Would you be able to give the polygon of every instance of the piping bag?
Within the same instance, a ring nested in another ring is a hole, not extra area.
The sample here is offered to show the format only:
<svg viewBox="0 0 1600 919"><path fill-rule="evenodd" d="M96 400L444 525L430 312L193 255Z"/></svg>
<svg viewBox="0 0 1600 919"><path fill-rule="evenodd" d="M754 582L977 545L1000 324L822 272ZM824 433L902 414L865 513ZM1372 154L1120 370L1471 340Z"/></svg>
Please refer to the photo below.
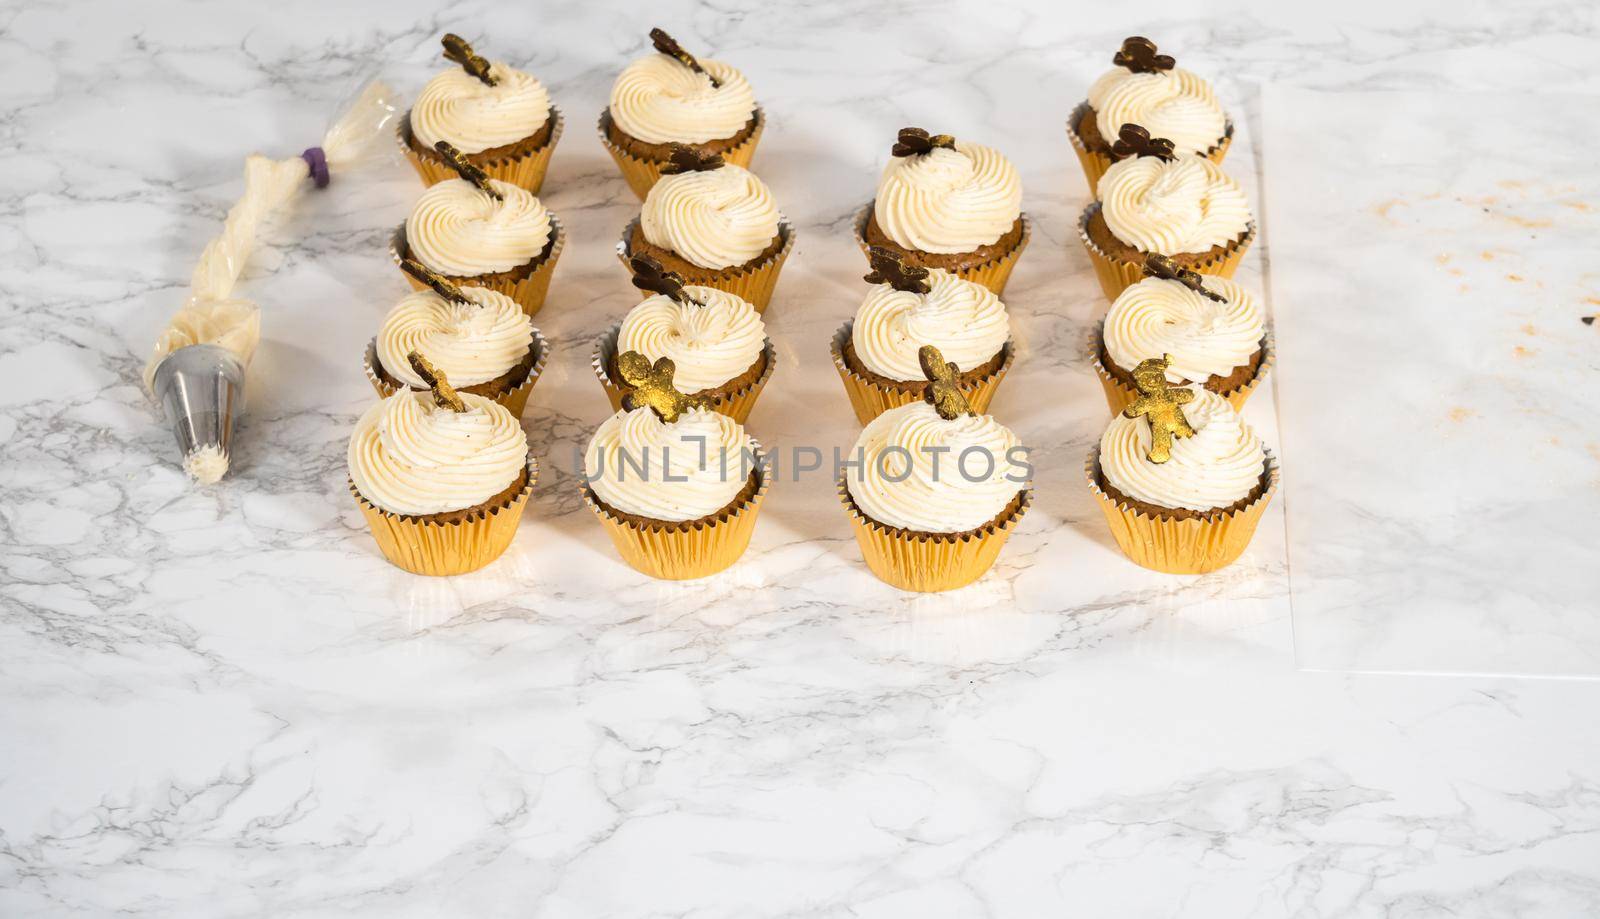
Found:
<svg viewBox="0 0 1600 919"><path fill-rule="evenodd" d="M320 189L329 185L331 168L344 169L357 162L397 112L392 91L381 82L371 81L333 123L320 145L292 158L274 160L256 153L245 160L245 193L229 210L221 234L206 246L192 275L190 296L159 336L144 371L144 384L161 406L176 438L187 474L201 485L215 483L228 471L234 418L242 409L248 368L260 339L260 310L252 301L233 297L233 289L256 243L258 229L277 211L299 196L310 185Z"/></svg>

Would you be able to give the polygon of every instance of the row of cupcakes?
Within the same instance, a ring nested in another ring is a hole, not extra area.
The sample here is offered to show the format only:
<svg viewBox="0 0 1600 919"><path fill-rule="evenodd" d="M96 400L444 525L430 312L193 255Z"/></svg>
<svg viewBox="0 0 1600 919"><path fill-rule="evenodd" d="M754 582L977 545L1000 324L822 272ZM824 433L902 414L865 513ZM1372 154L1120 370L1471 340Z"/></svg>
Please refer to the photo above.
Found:
<svg viewBox="0 0 1600 919"><path fill-rule="evenodd" d="M1180 67L1147 38L1126 38L1107 72L1091 85L1087 99L1069 116L1068 133L1095 196L1079 220L1080 237L1111 308L1093 332L1090 359L1114 416L1084 464L1087 481L1122 552L1138 564L1164 572L1201 573L1229 565L1244 552L1278 482L1278 464L1239 412L1273 362L1272 336L1264 311L1250 291L1231 279L1256 231L1244 190L1220 167L1233 138L1233 126L1206 80Z"/></svg>
<svg viewBox="0 0 1600 919"><path fill-rule="evenodd" d="M366 355L367 375L383 399L359 420L349 451L351 488L386 557L407 570L436 575L480 568L506 549L538 472L518 420L549 350L530 318L542 304L564 238L559 223L536 198L561 120L538 81L497 62L486 61L453 34L443 40L447 57L461 65L432 79L400 126L400 141L428 187L393 241L392 256L417 289L386 316ZM718 62L698 62L657 29L651 37L659 54L634 63L619 78L602 125L627 180L646 200L617 248L646 297L597 342L593 368L616 413L595 431L585 455L584 494L629 563L659 577L696 577L724 567L742 552L767 482L758 471L736 477L692 461L699 448L749 464L759 454L741 425L777 362L760 317L794 239L764 183L744 168L760 127L750 104L744 143L721 143L712 124L751 98L741 75Z"/></svg>
<svg viewBox="0 0 1600 919"><path fill-rule="evenodd" d="M563 114L539 79L506 63L483 58L461 37L448 33L442 40L445 57L460 66L439 72L427 83L408 112L397 122L397 143L427 185L452 179L457 168L438 146L446 143L490 177L538 193L564 126ZM601 139L632 189L643 199L681 146L747 168L764 127L764 117L742 72L723 62L696 58L658 27L648 34L656 54L636 59L618 75L598 124Z"/></svg>

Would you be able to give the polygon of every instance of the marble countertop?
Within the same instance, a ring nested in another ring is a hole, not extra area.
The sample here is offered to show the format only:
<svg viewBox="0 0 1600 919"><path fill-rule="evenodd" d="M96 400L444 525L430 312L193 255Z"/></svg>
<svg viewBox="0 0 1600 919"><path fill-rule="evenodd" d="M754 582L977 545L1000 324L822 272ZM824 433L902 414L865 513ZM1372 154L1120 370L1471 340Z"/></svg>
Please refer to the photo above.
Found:
<svg viewBox="0 0 1600 919"><path fill-rule="evenodd" d="M1296 670L1279 511L1240 563L1208 577L1161 577L1123 561L1082 484L1081 459L1106 416L1082 343L1105 306L1074 232L1087 192L1062 124L1124 35L1146 33L1217 83L1240 125L1228 166L1255 194L1260 87L1600 92L1594 12L1579 3L1542 2L1496 16L1346 4L1343 23L1215 4L1066 11L1057 3L662 3L645 19L625 4L21 3L0 10L0 164L0 914L184 916L1580 916L1600 913L1600 683L1319 673ZM801 234L767 318L781 363L749 426L766 443L847 446L857 430L828 358L827 338L859 302L863 265L848 232L898 127L917 123L1000 146L1021 168L1035 236L1009 287L1020 358L991 410L1040 450L1037 502L989 577L952 595L904 596L868 575L826 480L779 483L742 563L705 582L655 583L623 566L575 492L571 455L609 410L586 365L594 336L634 300L610 247L638 206L592 132L610 82L654 23L746 70L771 119L755 163ZM262 304L264 334L232 476L213 489L191 487L137 378L151 338L184 295L192 262L236 195L245 152L292 155L318 138L338 100L378 72L408 95L422 84L447 29L541 76L568 117L543 196L572 233L539 324L556 351L523 419L547 469L513 548L489 570L451 580L409 577L381 560L345 490L344 440L371 395L359 359L380 315L406 288L383 248L420 186L398 160L343 177L273 227L240 288ZM1271 254L1270 224L1240 277L1259 288ZM1273 440L1274 402L1261 392L1248 415Z"/></svg>

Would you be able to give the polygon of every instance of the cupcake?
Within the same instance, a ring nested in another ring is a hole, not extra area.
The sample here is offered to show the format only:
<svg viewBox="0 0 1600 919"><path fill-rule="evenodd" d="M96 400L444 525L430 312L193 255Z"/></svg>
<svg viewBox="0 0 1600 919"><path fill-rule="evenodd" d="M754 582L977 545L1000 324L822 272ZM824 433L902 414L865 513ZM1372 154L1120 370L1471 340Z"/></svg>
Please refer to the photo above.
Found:
<svg viewBox="0 0 1600 919"><path fill-rule="evenodd" d="M765 183L744 167L726 163L722 156L675 143L661 178L646 194L640 217L629 223L618 246L618 255L626 266L635 254L651 257L692 284L717 288L738 295L762 311L768 306L780 271L794 244L794 228L782 219Z"/></svg>
<svg viewBox="0 0 1600 919"><path fill-rule="evenodd" d="M727 162L748 168L764 125L763 115L743 74L725 63L695 58L658 27L649 33L656 54L634 61L618 77L611 90L610 102L599 118L599 134L631 188L642 200L662 174L662 167L669 162L673 144L684 144L703 154L720 154Z"/></svg>
<svg viewBox="0 0 1600 919"><path fill-rule="evenodd" d="M522 426L507 408L483 396L454 391L444 374L414 351L408 357L414 372L430 385L429 393L403 389L371 406L358 421L347 452L349 487L383 554L395 565L417 574L448 575L474 571L493 561L510 545L537 477L537 464L530 455Z"/></svg>
<svg viewBox="0 0 1600 919"><path fill-rule="evenodd" d="M447 142L487 175L537 193L542 185L553 150L560 137L563 119L558 108L552 105L545 87L535 78L503 63L486 61L461 37L449 33L443 37L444 56L461 66L440 72L428 82L397 128L401 148L424 182L429 185L456 177L454 166L438 151L438 143Z"/></svg>
<svg viewBox="0 0 1600 919"><path fill-rule="evenodd" d="M1016 170L1008 160L992 148L913 128L901 129L873 200L857 217L855 228L857 241L864 251L874 247L889 249L911 266L943 269L1001 294L1016 261L1029 240L1029 223L1020 210L1022 188Z"/></svg>
<svg viewBox="0 0 1600 919"><path fill-rule="evenodd" d="M1072 112L1067 131L1092 189L1112 163L1128 156L1130 151L1117 149L1116 141L1124 124L1141 125L1153 135L1171 140L1179 156L1199 155L1219 164L1231 143L1234 127L1221 107L1208 81L1176 66L1172 56L1158 54L1155 43L1138 36L1127 38L1113 58L1114 68L1097 79L1089 91L1087 100Z"/></svg>
<svg viewBox="0 0 1600 919"><path fill-rule="evenodd" d="M542 307L555 265L564 245L564 232L558 220L531 192L510 183L488 177L446 144L442 148L462 177L435 183L423 192L404 224L395 233L390 252L398 266L410 257L454 284L487 288L509 296L531 317ZM422 290L424 282L408 274L411 285Z"/></svg>
<svg viewBox="0 0 1600 919"><path fill-rule="evenodd" d="M957 366L944 362L937 349L926 345L919 352L926 371L928 398L882 412L863 429L837 486L868 568L879 578L901 590L938 591L964 586L985 574L1030 503L1028 452L1010 431L989 416L972 411L956 384Z"/></svg>
<svg viewBox="0 0 1600 919"><path fill-rule="evenodd" d="M409 293L383 318L378 335L368 344L364 363L367 377L381 398L403 389L426 391L431 387L412 366L408 355L416 351L446 375L458 392L483 396L503 405L518 419L548 357L548 345L519 305L503 294L481 287L458 287L409 258L403 265L407 273L426 282L430 289Z"/></svg>
<svg viewBox="0 0 1600 919"><path fill-rule="evenodd" d="M1094 368L1104 388L1112 413L1118 413L1139 398L1132 371L1148 358L1165 356L1168 361L1167 382L1177 386L1196 384L1220 395L1239 411L1272 363L1273 353L1264 315L1255 298L1230 279L1203 276L1176 266L1164 256L1148 255L1144 279L1120 293L1093 337Z"/></svg>
<svg viewBox="0 0 1600 919"><path fill-rule="evenodd" d="M1119 548L1136 564L1167 573L1204 573L1235 562L1247 545L1278 482L1277 463L1235 409L1219 394L1199 387L1177 388L1168 383L1169 361L1151 357L1132 371L1140 396L1111 422L1085 466L1089 485L1107 519Z"/></svg>
<svg viewBox="0 0 1600 919"><path fill-rule="evenodd" d="M1006 307L992 290L942 269L929 269L906 264L895 251L874 246L868 256L873 270L864 279L873 285L851 322L846 322L832 338L832 357L859 422L864 425L887 410L924 399L928 386L919 354L923 345L933 345L957 367L957 385L975 413L984 413L1014 357Z"/></svg>
<svg viewBox="0 0 1600 919"><path fill-rule="evenodd" d="M585 501L598 516L624 561L643 573L662 579L688 579L711 575L732 565L748 547L758 510L771 481L755 442L734 419L704 407L703 400L678 392L673 385L674 363L667 357L652 363L636 352L625 352L618 361L623 377L631 386L620 411L598 426L585 454L583 488Z"/></svg>
<svg viewBox="0 0 1600 919"><path fill-rule="evenodd" d="M675 389L743 424L776 366L774 350L760 316L751 304L734 294L710 287L684 286L682 279L648 256L633 257L634 285L653 294L631 310L621 322L600 335L591 364L614 409L620 409L630 388L619 367L620 356L633 351L652 362L667 358L675 368Z"/></svg>
<svg viewBox="0 0 1600 919"><path fill-rule="evenodd" d="M1192 156L1175 156L1171 143L1131 124L1122 128L1120 140L1127 145L1132 155L1113 164L1097 183L1098 200L1087 208L1080 219L1080 234L1107 298L1114 301L1123 290L1143 278L1145 257L1152 253L1167 256L1176 266L1209 275L1231 278L1254 235L1252 212L1241 187L1212 161Z"/></svg>

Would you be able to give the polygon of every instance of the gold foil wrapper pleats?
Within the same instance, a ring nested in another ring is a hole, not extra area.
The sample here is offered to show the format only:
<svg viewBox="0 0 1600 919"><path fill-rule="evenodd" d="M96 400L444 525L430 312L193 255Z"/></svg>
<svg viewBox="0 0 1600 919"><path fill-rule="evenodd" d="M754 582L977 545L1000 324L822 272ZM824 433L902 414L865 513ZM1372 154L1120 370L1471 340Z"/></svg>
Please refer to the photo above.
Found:
<svg viewBox="0 0 1600 919"><path fill-rule="evenodd" d="M503 554L514 538L524 510L537 480L537 462L530 454L528 459L526 484L516 495L502 504L460 522L440 523L427 518L399 515L381 510L362 497L352 481L347 480L349 490L366 520L382 554L396 566L416 574L439 576L467 573L484 567Z"/></svg>
<svg viewBox="0 0 1600 919"><path fill-rule="evenodd" d="M524 380L516 386L494 396L493 401L505 406L514 417L521 418L532 390L546 366L550 351L548 342L539 331L535 329L533 346L536 353L535 361ZM386 398L403 388L388 381L379 372L379 362L376 352L376 339L372 339L364 352L363 367L367 378L380 398Z"/></svg>
<svg viewBox="0 0 1600 919"><path fill-rule="evenodd" d="M1099 445L1091 450L1085 466L1088 484L1106 518L1116 542L1128 559L1146 568L1171 574L1198 574L1217 570L1236 561L1249 544L1265 509L1278 486L1279 474L1277 463L1270 451L1266 454L1268 484L1259 498L1237 511L1200 518L1179 519L1152 515L1114 499L1099 484Z"/></svg>
<svg viewBox="0 0 1600 919"><path fill-rule="evenodd" d="M548 255L525 276L520 278L492 278L445 275L446 279L459 286L475 286L497 291L511 298L521 306L525 314L531 317L537 313L546 299L555 267L563 251L566 239L566 231L557 217L551 212L550 218L554 239ZM403 223L392 238L390 249L391 257L398 269L409 252L405 237L405 228ZM426 285L402 270L402 274L413 289L419 290L426 289Z"/></svg>
<svg viewBox="0 0 1600 919"><path fill-rule="evenodd" d="M1092 242L1088 232L1088 224L1095 211L1102 206L1096 201L1084 211L1079 222L1079 233L1097 277L1108 300L1113 302L1126 288L1145 278L1143 262L1122 260L1108 255ZM1231 242L1220 255L1189 267L1201 274L1232 278L1255 236L1256 229L1253 223L1243 236Z"/></svg>
<svg viewBox="0 0 1600 919"><path fill-rule="evenodd" d="M904 388L886 386L868 379L851 368L844 357L844 347L851 339L853 321L845 323L831 339L831 351L833 360L859 423L864 426L885 411L924 399L926 383ZM1015 348L1009 339L1002 348L1002 361L995 370L961 386L961 390L973 411L981 414L986 412L1001 382L1014 362Z"/></svg>
<svg viewBox="0 0 1600 919"><path fill-rule="evenodd" d="M771 475L758 468L759 485L750 496L706 519L681 523L628 519L619 515L599 500L586 482L581 483L584 500L600 520L622 559L630 566L647 575L661 579L682 580L709 576L732 566L748 548L762 502L771 484Z"/></svg>
<svg viewBox="0 0 1600 919"><path fill-rule="evenodd" d="M536 195L541 190L553 152L562 135L564 118L559 108L552 105L551 113L554 123L550 139L542 146L511 156L492 158L485 161L470 155L470 161L484 170L489 177L517 185ZM412 145L408 113L397 122L397 139L402 152L425 184L430 185L459 177L458 172L440 157L424 154Z"/></svg>
<svg viewBox="0 0 1600 919"><path fill-rule="evenodd" d="M720 394L713 398L709 407L716 412L723 414L742 424L747 420L760 394L776 368L775 348L770 338L765 342L762 354L765 364L757 378L750 383L731 392ZM604 390L613 410L622 410L622 399L628 390L611 378L608 369L615 355L620 328L619 322L611 327L598 338L591 358L591 369Z"/></svg>
<svg viewBox="0 0 1600 919"><path fill-rule="evenodd" d="M598 122L599 139L616 162L628 185L642 201L661 176L661 168L666 162L637 157L612 142L608 135L606 127L607 114L603 111ZM757 106L754 113L755 125L750 135L745 140L721 153L725 162L749 168L756 148L765 127L765 116L761 107Z"/></svg>
<svg viewBox="0 0 1600 919"><path fill-rule="evenodd" d="M961 534L919 533L883 525L864 516L849 494L846 475L841 474L837 482L837 491L849 518L853 532L869 570L881 580L899 589L918 592L935 592L955 589L976 581L992 567L1005 543L1031 503L1031 489L1023 489L995 520L974 531Z"/></svg>
<svg viewBox="0 0 1600 919"><path fill-rule="evenodd" d="M1020 217L1022 224L1022 233L1016 245L1004 255L990 261L954 272L959 277L986 287L998 296L1002 294L1017 261L1031 239L1031 218L1024 212ZM857 213L853 225L855 239L864 254L871 249L866 239L866 229L871 217L873 204L870 202Z"/></svg>
<svg viewBox="0 0 1600 919"><path fill-rule="evenodd" d="M758 313L763 313L770 303L781 271L795 244L795 230L788 220L782 219L779 225L779 234L783 241L778 251L754 266L743 266L727 269L710 278L696 277L686 278L687 284L718 289L738 296L750 303ZM616 253L624 268L631 275L630 260L632 256L630 241L640 218L636 217L626 225L616 248Z"/></svg>
<svg viewBox="0 0 1600 919"><path fill-rule="evenodd" d="M1112 375L1103 362L1102 349L1104 320L1097 324L1090 342L1089 358L1097 378L1101 384L1112 414L1119 414L1138 397L1137 391ZM1270 326L1263 338L1263 356L1254 376L1244 384L1226 393L1219 394L1237 411L1242 411L1250 396L1262 382L1275 363L1275 338Z"/></svg>

